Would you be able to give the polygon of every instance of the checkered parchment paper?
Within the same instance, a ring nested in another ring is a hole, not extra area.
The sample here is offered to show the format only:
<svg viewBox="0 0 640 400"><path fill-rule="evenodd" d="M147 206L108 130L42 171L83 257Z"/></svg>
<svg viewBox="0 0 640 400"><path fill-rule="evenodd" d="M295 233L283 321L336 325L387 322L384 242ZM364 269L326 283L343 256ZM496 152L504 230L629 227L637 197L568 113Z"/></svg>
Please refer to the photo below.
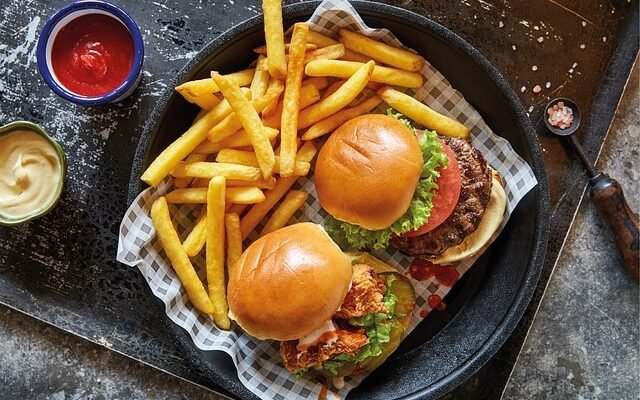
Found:
<svg viewBox="0 0 640 400"><path fill-rule="evenodd" d="M277 342L256 340L234 326L230 332L217 330L211 318L200 313L191 305L157 239L150 216L151 205L155 198L166 193L172 185L168 177L157 189L150 188L141 193L129 208L121 223L117 259L122 263L139 268L154 294L165 303L165 313L177 324L187 331L198 348L211 351L224 351L231 357L236 367L239 380L258 397L265 399L295 399L318 398L322 385L315 380L305 378L297 379L287 372L280 360ZM461 122L471 129L473 144L484 156L490 165L499 172L506 182L507 208L501 231L509 216L523 196L538 183L529 165L518 156L506 140L495 135L481 117L449 83L441 74L427 63L421 72L426 80L424 86L415 91L408 92L434 109ZM335 38L340 28L347 28L393 45L401 45L397 38L386 29L369 29L348 1L329 0L320 4L308 22L312 29ZM443 299L450 289L432 278L424 281L412 280L417 296L417 305L409 331L413 330L422 320L420 311L431 312L427 300L430 295L437 295ZM308 201L294 216L290 223L301 221L323 222L327 215L321 208L315 193L312 175L299 179L294 187L309 193ZM183 241L197 215L198 206L170 207ZM374 254L405 272L412 260L392 248ZM365 375L346 378L344 388L335 393L342 398L364 379ZM456 267L460 275L464 274L478 257L461 263ZM202 253L193 263L199 266L205 265ZM256 240L257 235L254 231L248 241ZM384 112L386 108L383 103L377 112ZM204 276L204 271L199 271L200 277ZM329 399L334 395L330 390Z"/></svg>

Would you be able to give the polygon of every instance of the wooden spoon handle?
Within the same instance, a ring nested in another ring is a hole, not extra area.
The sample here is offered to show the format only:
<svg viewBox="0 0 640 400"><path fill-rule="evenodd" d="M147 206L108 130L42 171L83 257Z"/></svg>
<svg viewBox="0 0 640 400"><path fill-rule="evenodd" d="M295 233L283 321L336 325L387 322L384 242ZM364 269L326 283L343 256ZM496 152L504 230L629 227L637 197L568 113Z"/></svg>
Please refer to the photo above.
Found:
<svg viewBox="0 0 640 400"><path fill-rule="evenodd" d="M621 185L614 179L603 173L600 173L589 180L592 186L591 193L594 203L612 230L615 236L617 246L623 257L625 267L637 282L640 274L639 241L640 223L637 215L630 208L625 198Z"/></svg>

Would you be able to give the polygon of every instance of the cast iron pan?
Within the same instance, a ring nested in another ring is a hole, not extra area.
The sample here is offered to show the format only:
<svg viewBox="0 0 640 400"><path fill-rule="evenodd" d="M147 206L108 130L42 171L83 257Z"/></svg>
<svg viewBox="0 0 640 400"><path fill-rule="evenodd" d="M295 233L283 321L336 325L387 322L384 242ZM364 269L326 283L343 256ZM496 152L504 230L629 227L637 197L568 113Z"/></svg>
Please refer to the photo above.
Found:
<svg viewBox="0 0 640 400"><path fill-rule="evenodd" d="M546 176L537 139L530 122L516 96L499 72L469 44L444 27L420 15L384 4L354 1L353 5L370 27L386 27L396 34L403 43L419 52L451 82L480 113L495 133L509 140L516 151L532 166L539 183L520 203L502 234L481 259L461 280L446 298L447 308L444 312L432 312L405 341L392 357L349 395L353 399L434 398L446 393L476 372L501 346L515 327L530 300L540 274L547 242L547 221L549 213L549 202ZM212 69L229 72L245 68L255 56L250 49L263 44L263 19L260 15L230 29L208 45L188 63L170 84L171 88L184 81L207 77ZM146 187L139 178L143 170L170 142L187 129L198 109L168 88L158 102L138 145L129 187L129 203ZM253 394L240 384L230 358L222 352L204 352L196 348L186 332L169 322L190 361L217 384L212 389L235 397L254 398ZM285 25L308 19L319 2L308 2L284 7Z"/></svg>

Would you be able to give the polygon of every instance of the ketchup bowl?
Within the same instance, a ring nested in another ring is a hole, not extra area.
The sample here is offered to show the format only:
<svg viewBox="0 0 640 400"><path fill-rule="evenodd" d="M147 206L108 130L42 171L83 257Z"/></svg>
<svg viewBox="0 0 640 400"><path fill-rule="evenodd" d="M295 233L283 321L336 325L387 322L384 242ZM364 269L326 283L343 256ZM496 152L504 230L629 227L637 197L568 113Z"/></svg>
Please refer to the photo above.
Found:
<svg viewBox="0 0 640 400"><path fill-rule="evenodd" d="M144 56L144 46L141 33L136 23L126 12L116 5L100 0L82 0L70 4L57 11L45 24L38 40L37 51L38 68L44 80L53 91L61 97L78 105L93 106L118 102L129 96L135 89L139 83Z"/></svg>

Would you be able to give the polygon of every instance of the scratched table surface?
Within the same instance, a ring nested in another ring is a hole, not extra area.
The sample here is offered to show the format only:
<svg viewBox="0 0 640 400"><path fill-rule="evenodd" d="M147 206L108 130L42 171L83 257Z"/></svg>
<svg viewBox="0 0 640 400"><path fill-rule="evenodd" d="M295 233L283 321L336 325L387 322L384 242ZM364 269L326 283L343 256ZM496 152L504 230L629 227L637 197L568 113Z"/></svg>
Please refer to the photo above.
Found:
<svg viewBox="0 0 640 400"><path fill-rule="evenodd" d="M139 23L147 50L141 84L131 97L118 104L89 109L63 101L50 91L38 74L35 53L38 34L47 18L67 1L21 0L0 0L0 124L22 119L39 123L64 146L69 160L69 175L61 202L52 213L36 221L14 228L0 227L0 302L65 330L202 385L215 389L215 382L195 368L183 356L169 329L162 306L150 293L137 269L125 267L115 261L118 226L127 207L126 192L132 160L139 136L155 102L167 87L166 82L207 43L230 27L261 12L258 0L198 1L119 1ZM586 177L576 159L569 155L563 143L543 133L541 126L542 106L553 97L569 97L577 100L587 121L577 134L585 145L588 158L596 159L637 49L637 1L503 0L420 0L387 2L432 18L466 39L495 64L516 91L538 130L550 181L553 216L549 222L551 237L543 276L536 295L523 321L494 360L466 385L466 391L481 397L494 397L501 392L516 357L585 187ZM617 48L621 40L629 43Z"/></svg>

